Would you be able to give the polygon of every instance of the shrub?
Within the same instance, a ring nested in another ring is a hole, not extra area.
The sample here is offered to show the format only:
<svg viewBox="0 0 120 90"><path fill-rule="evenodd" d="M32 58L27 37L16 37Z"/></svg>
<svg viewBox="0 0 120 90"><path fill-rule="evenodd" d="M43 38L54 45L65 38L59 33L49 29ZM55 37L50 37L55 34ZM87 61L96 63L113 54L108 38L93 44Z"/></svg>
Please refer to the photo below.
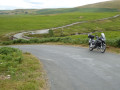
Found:
<svg viewBox="0 0 120 90"><path fill-rule="evenodd" d="M4 45L9 45L13 44L13 41L5 41L1 43Z"/></svg>
<svg viewBox="0 0 120 90"><path fill-rule="evenodd" d="M118 38L115 40L116 46L116 47L120 47L120 38Z"/></svg>
<svg viewBox="0 0 120 90"><path fill-rule="evenodd" d="M33 38L28 41L30 43L39 43L40 41L41 40L37 38Z"/></svg>
<svg viewBox="0 0 120 90"><path fill-rule="evenodd" d="M4 73L5 72L12 75L15 73L15 70L18 65L18 64L22 63L22 59L23 59L22 53L19 49L8 47L3 47L1 48L0 49L0 69L1 73Z"/></svg>
<svg viewBox="0 0 120 90"><path fill-rule="evenodd" d="M106 41L107 45L114 46L115 47L119 47L120 49L120 38L116 38L118 39L110 39Z"/></svg>
<svg viewBox="0 0 120 90"><path fill-rule="evenodd" d="M63 37L65 38L60 38L60 42L69 43L70 43L72 39L69 37Z"/></svg>
<svg viewBox="0 0 120 90"><path fill-rule="evenodd" d="M61 39L60 38L54 37L52 38L50 38L50 42L57 42Z"/></svg>
<svg viewBox="0 0 120 90"><path fill-rule="evenodd" d="M20 50L13 48L7 47L3 47L1 48L0 49L0 54L4 55L8 55L14 53L14 52L18 52Z"/></svg>
<svg viewBox="0 0 120 90"><path fill-rule="evenodd" d="M22 39L16 39L18 40L13 40L13 44L20 43L28 43L28 40Z"/></svg>
<svg viewBox="0 0 120 90"><path fill-rule="evenodd" d="M106 39L106 44L111 46L115 46L113 47L117 46L115 44L115 40L109 39L107 41Z"/></svg>
<svg viewBox="0 0 120 90"><path fill-rule="evenodd" d="M49 30L49 36L52 37L54 36L54 34L53 30Z"/></svg>

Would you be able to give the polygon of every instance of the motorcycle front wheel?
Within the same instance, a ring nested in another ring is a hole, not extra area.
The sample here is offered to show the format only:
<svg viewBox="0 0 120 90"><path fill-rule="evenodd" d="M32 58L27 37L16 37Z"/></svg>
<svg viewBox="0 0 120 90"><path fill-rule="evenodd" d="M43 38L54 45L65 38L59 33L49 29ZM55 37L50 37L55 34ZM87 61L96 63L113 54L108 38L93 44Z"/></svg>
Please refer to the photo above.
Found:
<svg viewBox="0 0 120 90"><path fill-rule="evenodd" d="M101 53L104 53L106 50L106 44L104 43L101 48Z"/></svg>

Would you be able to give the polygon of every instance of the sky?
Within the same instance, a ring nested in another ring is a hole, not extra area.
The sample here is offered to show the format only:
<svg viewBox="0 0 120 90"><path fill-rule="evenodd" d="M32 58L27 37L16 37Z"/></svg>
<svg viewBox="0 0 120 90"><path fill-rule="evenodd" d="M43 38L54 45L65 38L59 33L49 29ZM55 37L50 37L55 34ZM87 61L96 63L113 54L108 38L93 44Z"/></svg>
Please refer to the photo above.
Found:
<svg viewBox="0 0 120 90"><path fill-rule="evenodd" d="M21 9L37 9L52 8L70 8L84 5L89 4L101 2L106 1L111 1L109 0L0 0L0 10L6 10Z"/></svg>

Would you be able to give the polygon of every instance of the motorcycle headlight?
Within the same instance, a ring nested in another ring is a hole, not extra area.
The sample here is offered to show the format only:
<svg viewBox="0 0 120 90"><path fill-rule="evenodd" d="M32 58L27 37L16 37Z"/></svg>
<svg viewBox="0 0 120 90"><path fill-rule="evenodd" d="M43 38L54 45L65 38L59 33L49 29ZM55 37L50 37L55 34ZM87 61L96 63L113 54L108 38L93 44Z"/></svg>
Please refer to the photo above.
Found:
<svg viewBox="0 0 120 90"><path fill-rule="evenodd" d="M102 37L102 41L106 41L103 39Z"/></svg>

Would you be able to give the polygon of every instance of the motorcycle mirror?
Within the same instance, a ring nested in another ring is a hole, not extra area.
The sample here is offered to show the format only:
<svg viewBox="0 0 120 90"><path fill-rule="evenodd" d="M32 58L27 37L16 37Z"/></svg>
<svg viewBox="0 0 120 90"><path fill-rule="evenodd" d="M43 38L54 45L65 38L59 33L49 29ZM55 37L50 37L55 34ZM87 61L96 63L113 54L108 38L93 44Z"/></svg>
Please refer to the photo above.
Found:
<svg viewBox="0 0 120 90"><path fill-rule="evenodd" d="M87 35L90 36L92 34L90 33Z"/></svg>

